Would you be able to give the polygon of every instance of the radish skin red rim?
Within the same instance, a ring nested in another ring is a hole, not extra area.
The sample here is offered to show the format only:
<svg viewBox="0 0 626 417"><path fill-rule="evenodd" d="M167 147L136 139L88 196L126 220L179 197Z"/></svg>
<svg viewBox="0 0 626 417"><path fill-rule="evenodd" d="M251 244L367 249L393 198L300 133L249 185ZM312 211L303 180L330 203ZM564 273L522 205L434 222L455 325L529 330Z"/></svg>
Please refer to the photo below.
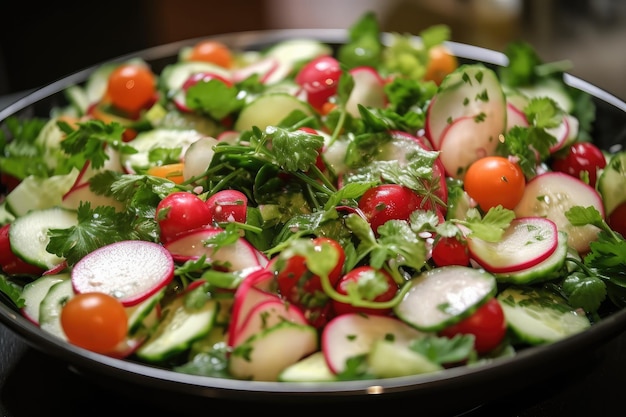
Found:
<svg viewBox="0 0 626 417"><path fill-rule="evenodd" d="M555 223L548 219L539 217L515 218L499 242L489 242L479 239L468 237L467 241L472 259L488 271L494 273L503 273L517 271L531 267L548 258L556 249L558 241L558 232Z"/></svg>
<svg viewBox="0 0 626 417"><path fill-rule="evenodd" d="M164 287L173 279L174 269L174 262L170 253L160 245L152 242L136 240L116 242L100 248L87 255L75 264L71 272L72 285L76 293L97 292L104 292L116 298L125 306L133 306L148 298Z"/></svg>

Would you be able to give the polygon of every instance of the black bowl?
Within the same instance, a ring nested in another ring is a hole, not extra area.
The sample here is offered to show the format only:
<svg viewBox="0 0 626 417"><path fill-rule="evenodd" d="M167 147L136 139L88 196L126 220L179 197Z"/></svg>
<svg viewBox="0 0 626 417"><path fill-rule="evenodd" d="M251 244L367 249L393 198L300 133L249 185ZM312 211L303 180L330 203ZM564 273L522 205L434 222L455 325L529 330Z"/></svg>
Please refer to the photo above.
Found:
<svg viewBox="0 0 626 417"><path fill-rule="evenodd" d="M238 407L247 408L252 405L270 405L277 402L296 407L306 406L307 411L323 411L330 403L349 412L356 403L362 408L382 402L390 406L398 399L410 399L422 415L448 415L463 412L525 388L571 367L582 355L614 338L626 329L626 310L617 311L585 331L561 341L520 351L515 357L499 359L480 366L455 368L439 373L378 380L316 383L255 382L188 375L100 355L70 345L40 330L0 297L0 321L33 347L70 365L73 370L90 380L177 411L207 410L223 401L234 411ZM565 80L568 84L592 95L598 111L593 132L596 143L605 150L615 152L626 147L626 104L614 96L578 78L566 74ZM0 123L9 116L31 117L36 116L47 117L52 107L67 104L62 90L70 85L83 82L97 66L80 71L35 91L0 111ZM214 37L236 48L261 49L281 40L302 37L314 38L338 46L347 39L347 30L314 30L283 30L233 33ZM157 73L166 65L175 61L180 48L196 43L197 38L148 49L134 54L121 56L114 61L122 61L135 56L146 59ZM501 53L473 46L451 42L449 46L463 62L481 62L494 67L506 64L506 57Z"/></svg>

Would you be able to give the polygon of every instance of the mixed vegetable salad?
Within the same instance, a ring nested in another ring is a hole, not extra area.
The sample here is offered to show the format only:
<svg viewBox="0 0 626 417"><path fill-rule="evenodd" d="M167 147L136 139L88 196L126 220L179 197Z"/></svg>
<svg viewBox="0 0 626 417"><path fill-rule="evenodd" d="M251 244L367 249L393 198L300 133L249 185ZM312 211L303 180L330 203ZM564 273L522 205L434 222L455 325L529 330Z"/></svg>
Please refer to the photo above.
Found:
<svg viewBox="0 0 626 417"><path fill-rule="evenodd" d="M405 376L491 361L534 345L550 343L585 330L626 303L626 192L626 152L605 153L593 144L594 103L590 96L563 83L564 63L545 63L523 41L509 44L506 67L459 60L448 47L449 27L435 25L416 36L394 33L384 42L375 14L366 13L349 28L347 42L334 46L315 39L288 39L261 50L235 50L211 38L181 49L176 60L157 73L141 58L103 64L84 83L66 88L67 105L52 108L48 118L8 118L2 122L0 168L4 190L0 216L0 295L43 331L90 351L186 373L247 380L320 382Z"/></svg>

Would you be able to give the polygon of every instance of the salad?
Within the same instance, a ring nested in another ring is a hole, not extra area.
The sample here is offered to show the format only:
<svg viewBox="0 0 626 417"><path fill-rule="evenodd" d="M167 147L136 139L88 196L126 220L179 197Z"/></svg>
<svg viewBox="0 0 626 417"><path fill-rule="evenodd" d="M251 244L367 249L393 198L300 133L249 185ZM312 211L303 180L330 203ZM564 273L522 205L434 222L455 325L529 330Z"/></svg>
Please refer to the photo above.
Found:
<svg viewBox="0 0 626 417"><path fill-rule="evenodd" d="M35 325L66 342L97 353L191 374L256 381L325 382L406 376L489 362L530 347L550 343L583 331L625 305L626 152L606 153L593 145L595 108L590 96L563 83L564 63L544 63L525 42L512 43L505 51L509 65L501 67L459 60L448 47L449 28L435 25L416 36L393 33L384 41L375 15L367 12L349 28L347 42L337 46L306 38L285 40L261 50L236 50L210 38L181 49L175 61L157 70L141 58L103 64L83 83L64 90L67 102L52 109L48 118L8 118L2 122L0 168L4 192L0 214L0 295Z"/></svg>

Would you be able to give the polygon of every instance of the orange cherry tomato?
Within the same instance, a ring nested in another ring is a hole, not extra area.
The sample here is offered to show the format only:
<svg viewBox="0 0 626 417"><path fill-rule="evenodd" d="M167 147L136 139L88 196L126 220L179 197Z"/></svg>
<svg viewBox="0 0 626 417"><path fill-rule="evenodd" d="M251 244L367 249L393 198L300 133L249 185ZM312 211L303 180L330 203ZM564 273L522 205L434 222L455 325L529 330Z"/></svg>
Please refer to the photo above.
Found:
<svg viewBox="0 0 626 417"><path fill-rule="evenodd" d="M115 298L107 294L98 292L91 292L78 294L71 298L62 309L60 318L62 327L70 343L94 352L106 354L114 350L117 345L125 339L128 328L128 318L124 306Z"/></svg>
<svg viewBox="0 0 626 417"><path fill-rule="evenodd" d="M474 199L482 210L487 211L491 208L500 205L507 209L514 209L521 199L525 190L526 182L524 175L518 164L504 157L496 156L487 156L479 159L470 165L464 177L464 189L472 199Z"/></svg>
<svg viewBox="0 0 626 417"><path fill-rule="evenodd" d="M132 64L123 64L118 67L110 74L107 87L106 95L113 106L131 114L135 114L153 102L156 92L156 78L149 68L142 65Z"/></svg>
<svg viewBox="0 0 626 417"><path fill-rule="evenodd" d="M231 51L227 46L220 42L209 40L205 40L197 43L192 49L187 59L191 61L200 61L212 63L225 68L230 68L233 63L233 59Z"/></svg>
<svg viewBox="0 0 626 417"><path fill-rule="evenodd" d="M175 163L158 166L154 166L148 169L147 174L150 175L162 178L165 178L170 180L177 184L180 184L184 182L183 171L184 163Z"/></svg>
<svg viewBox="0 0 626 417"><path fill-rule="evenodd" d="M440 44L429 49L427 66L425 76L424 74L424 79L428 81L434 81L438 86L445 77L445 76L454 71L458 66L458 60L445 45Z"/></svg>

